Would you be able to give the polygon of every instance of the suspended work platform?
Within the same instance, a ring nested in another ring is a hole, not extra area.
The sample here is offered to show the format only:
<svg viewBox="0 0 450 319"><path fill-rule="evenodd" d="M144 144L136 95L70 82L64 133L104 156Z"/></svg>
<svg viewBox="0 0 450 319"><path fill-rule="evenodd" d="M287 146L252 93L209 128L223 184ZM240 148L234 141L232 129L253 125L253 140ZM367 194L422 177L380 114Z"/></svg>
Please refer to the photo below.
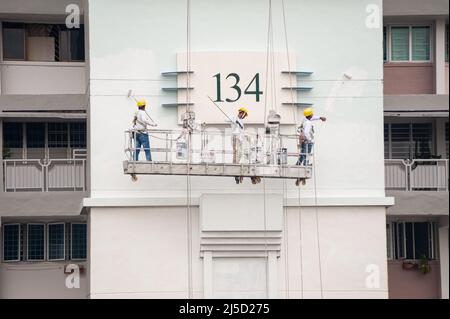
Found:
<svg viewBox="0 0 450 319"><path fill-rule="evenodd" d="M204 176L213 176L232 177L236 176L249 177L276 178L282 178L295 179L300 178L307 179L311 178L312 168L305 166L291 166L252 164L222 164L192 163L190 164L184 163L149 162L145 161L135 162L137 161L124 161L123 165L125 174L148 175L181 175Z"/></svg>
<svg viewBox="0 0 450 319"><path fill-rule="evenodd" d="M123 162L124 173L132 175L181 175L221 177L252 177L298 179L310 179L312 175L311 154L304 154L302 165L298 165L299 154L298 135L290 135L270 134L263 130L261 133L246 133L240 137L233 136L230 132L198 130L194 131L182 130L160 130L152 129L145 132L126 131L126 152L128 159ZM149 135L150 148L144 149L139 141L139 134Z"/></svg>

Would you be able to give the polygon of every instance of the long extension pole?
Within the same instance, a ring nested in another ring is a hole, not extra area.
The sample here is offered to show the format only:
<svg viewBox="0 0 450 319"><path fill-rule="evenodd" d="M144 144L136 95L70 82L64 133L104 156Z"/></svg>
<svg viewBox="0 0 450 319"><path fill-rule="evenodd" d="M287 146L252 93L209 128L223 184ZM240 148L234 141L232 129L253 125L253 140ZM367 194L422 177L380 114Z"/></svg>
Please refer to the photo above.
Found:
<svg viewBox="0 0 450 319"><path fill-rule="evenodd" d="M209 96L207 96L212 103L228 118L231 122L233 122L235 121L231 119L222 109L218 104L214 102L212 98Z"/></svg>

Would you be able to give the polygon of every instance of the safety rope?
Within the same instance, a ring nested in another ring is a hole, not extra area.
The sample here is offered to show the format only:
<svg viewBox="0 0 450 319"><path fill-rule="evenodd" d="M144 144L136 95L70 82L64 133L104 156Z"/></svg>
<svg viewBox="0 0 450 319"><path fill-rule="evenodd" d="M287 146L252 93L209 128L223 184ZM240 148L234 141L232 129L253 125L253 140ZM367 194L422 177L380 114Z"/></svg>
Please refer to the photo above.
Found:
<svg viewBox="0 0 450 319"><path fill-rule="evenodd" d="M268 93L269 71L270 49L271 49L270 44L270 35L272 27L271 22L272 24L272 0L268 0L268 29L267 40L266 73L266 82L265 87L266 93L264 101L264 127L268 126L267 125L267 109ZM266 184L266 180L267 179L263 178L263 192L264 196L263 205L264 229L264 243L266 259L266 291L269 296L269 289L268 285L269 281L269 257L267 245L267 217L266 219L267 213L266 201L267 195Z"/></svg>
<svg viewBox="0 0 450 319"><path fill-rule="evenodd" d="M286 15L285 4L284 0L282 0L282 7L283 21L285 40L286 51L288 67L289 84L290 90L291 102L293 106L294 100L294 91L292 83L292 73L290 58L289 44L288 39ZM297 119L297 111L296 107L292 107L293 113L293 117L295 125L294 128L294 134L296 133L296 129L298 124Z"/></svg>
<svg viewBox="0 0 450 319"><path fill-rule="evenodd" d="M317 194L317 188L316 169L315 148L315 144L313 147L313 168L314 190L314 198L315 202L314 203L315 209L316 229L317 243L318 253L319 271L320 287L320 291L321 299L323 299L323 289L322 272L321 253L320 238L319 217L318 207Z"/></svg>
<svg viewBox="0 0 450 319"><path fill-rule="evenodd" d="M296 129L298 124L297 117L297 110L294 106L294 93L292 81L292 71L291 66L289 45L287 28L287 24L285 2L284 0L281 0L282 5L282 9L283 25L285 42L286 52L286 56L288 67L288 72L290 92L290 96L292 105L294 124L294 135L297 131ZM303 268L303 250L302 246L303 242L302 233L302 222L301 199L301 187L297 187L298 189L298 218L299 240L300 274L301 298L304 299L304 291ZM289 281L289 272L286 273L287 281ZM289 289L288 291L288 297L289 295ZM286 237L288 236L286 233Z"/></svg>
<svg viewBox="0 0 450 319"><path fill-rule="evenodd" d="M188 270L188 298L191 299L193 298L192 269L192 230L191 207L191 178L190 173L191 153L192 137L189 129L188 136L188 160L186 181L187 211L187 236ZM190 0L186 0L186 61L186 108L186 112L190 112L190 81L191 59L191 7Z"/></svg>

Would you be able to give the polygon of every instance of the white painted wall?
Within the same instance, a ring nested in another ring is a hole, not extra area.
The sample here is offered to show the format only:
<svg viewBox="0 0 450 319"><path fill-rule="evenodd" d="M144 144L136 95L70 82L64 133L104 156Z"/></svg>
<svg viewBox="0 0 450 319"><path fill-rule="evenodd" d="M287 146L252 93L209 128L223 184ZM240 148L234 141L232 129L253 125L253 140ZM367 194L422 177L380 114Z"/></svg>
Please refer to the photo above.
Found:
<svg viewBox="0 0 450 319"><path fill-rule="evenodd" d="M319 196L336 197L384 197L384 172L382 131L383 117L382 66L382 30L366 28L366 6L372 2L381 6L381 1L352 1L339 3L332 1L286 1L287 19L290 50L297 55L296 65L300 69L311 69L315 73L305 85L314 85L314 90L301 96L314 102L317 114L328 116L327 124L316 124L317 138L316 155L317 189ZM129 88L139 97L145 97L149 103L149 111L163 129L177 127L177 108L163 108L160 104L177 102L175 93L163 93L161 87L176 86L175 79L162 78L161 72L177 70L177 53L185 51L185 1L171 1L170 5L162 1L143 1L91 0L90 5L90 90L92 197L163 196L182 196L186 193L184 177L142 177L138 183L133 183L123 174L120 163L125 157L123 131L129 128L135 107L133 100L125 98ZM214 2L198 0L192 3L192 51L197 52L238 51L247 52L266 52L267 18L267 3L254 0L248 1ZM249 182L237 187L232 179L216 179L193 178L192 183L194 196L210 191L262 192L262 186L252 186ZM280 4L274 3L274 46L277 51L285 50ZM281 181L267 181L267 189L282 189ZM313 196L313 183L309 183L304 195ZM287 184L293 195L298 194L292 183ZM292 133L295 128L286 125L282 130ZM344 72L352 75L352 80L344 78ZM211 112L217 112L212 105ZM109 40L114 33L114 41Z"/></svg>
<svg viewBox="0 0 450 319"><path fill-rule="evenodd" d="M384 194L382 56L382 22L379 28L371 29L366 26L367 4L379 5L381 18L381 0L318 1L288 0L286 6L290 52L296 55L296 68L314 70L314 75L304 84L314 86L314 90L299 97L314 101L317 114L327 116L329 122L316 124L317 140L315 169L317 182L310 181L301 191L302 199L313 201L315 196L333 203L364 201L368 207L327 206L319 209L320 250L317 245L316 211L310 208L301 208L301 224L297 208L288 208L285 228L282 232L280 258L269 261L267 275L270 279L267 285L269 297L310 298L321 297L320 280L322 276L323 296L329 298L387 298L386 242L385 235L385 209L382 205ZM177 95L162 92L161 88L176 86L176 79L163 78L160 72L177 70L177 54L184 52L186 47L185 28L186 24L185 1L149 1L89 0L90 131L91 203L100 200L106 207L90 207L91 298L184 298L189 296L187 218L185 206L170 206L175 198L187 198L186 178L173 176L141 176L136 184L121 171L124 158L124 131L130 127L135 104L125 96L130 88L137 97L145 97L149 103L149 111L161 128L176 128L179 119L177 109L162 108L161 103L176 103ZM267 3L259 0L215 2L204 0L192 1L192 51L197 52L266 52L267 20ZM215 257L210 255L204 266L200 250L201 226L198 208L192 209L192 269L193 297L200 298L205 294L214 296L217 287L223 288L220 275L225 264L215 264ZM269 180L255 187L247 181L237 187L232 178L193 177L192 182L192 196L196 202L206 193L241 195L242 201L249 200L248 194L283 194L283 180ZM285 49L280 2L274 0L274 49L279 52ZM250 260L249 266L234 263L236 279L250 269L260 269L256 260ZM296 199L300 193L292 181L287 181L286 197ZM145 199L161 201L157 207L130 207ZM233 202L222 201L217 211L234 210ZM284 217L283 201L270 211ZM230 229L248 232L255 229L255 223L244 224L244 229ZM378 278L376 288L367 288L367 279ZM241 211L247 218L255 212L247 208ZM292 134L295 127L287 125L281 129ZM229 293L240 295L239 287ZM215 231L220 223L212 221ZM114 201L114 207L107 207L109 201ZM214 125L222 130L226 126Z"/></svg>
<svg viewBox="0 0 450 319"><path fill-rule="evenodd" d="M290 208L286 210L285 226L280 255L276 260L276 298L321 298L320 276L322 276L322 293L325 298L387 298L387 284L385 224L385 212L383 208L336 208L328 207L318 209L320 244L320 264L317 244L316 211L312 208L301 208ZM188 298L187 211L185 207L150 207L146 208L91 208L91 298ZM259 293L267 296L265 283L243 282L239 285L227 285L223 278L226 265L230 266L230 281L244 278L246 271L259 271L253 276L262 276L260 259L251 258L237 259L212 258L211 273L213 296L244 297L242 288L254 287L248 294ZM193 297L203 298L203 275L202 258L200 254L198 207L192 209L192 261ZM376 284L367 287L367 282Z"/></svg>

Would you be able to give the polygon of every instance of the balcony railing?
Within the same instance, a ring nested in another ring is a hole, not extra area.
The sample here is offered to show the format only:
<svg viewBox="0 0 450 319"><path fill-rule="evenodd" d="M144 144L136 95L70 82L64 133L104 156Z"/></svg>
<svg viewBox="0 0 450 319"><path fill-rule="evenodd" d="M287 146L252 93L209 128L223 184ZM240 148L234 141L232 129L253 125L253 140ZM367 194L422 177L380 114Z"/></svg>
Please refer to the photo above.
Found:
<svg viewBox="0 0 450 319"><path fill-rule="evenodd" d="M387 159L385 162L385 181L386 189L391 190L418 191L448 191L449 177L449 159L417 159L413 160L391 159Z"/></svg>
<svg viewBox="0 0 450 319"><path fill-rule="evenodd" d="M86 159L62 159L40 160L3 160L3 174L4 178L3 189L6 192L31 191L39 191L43 192L54 191L86 191Z"/></svg>

